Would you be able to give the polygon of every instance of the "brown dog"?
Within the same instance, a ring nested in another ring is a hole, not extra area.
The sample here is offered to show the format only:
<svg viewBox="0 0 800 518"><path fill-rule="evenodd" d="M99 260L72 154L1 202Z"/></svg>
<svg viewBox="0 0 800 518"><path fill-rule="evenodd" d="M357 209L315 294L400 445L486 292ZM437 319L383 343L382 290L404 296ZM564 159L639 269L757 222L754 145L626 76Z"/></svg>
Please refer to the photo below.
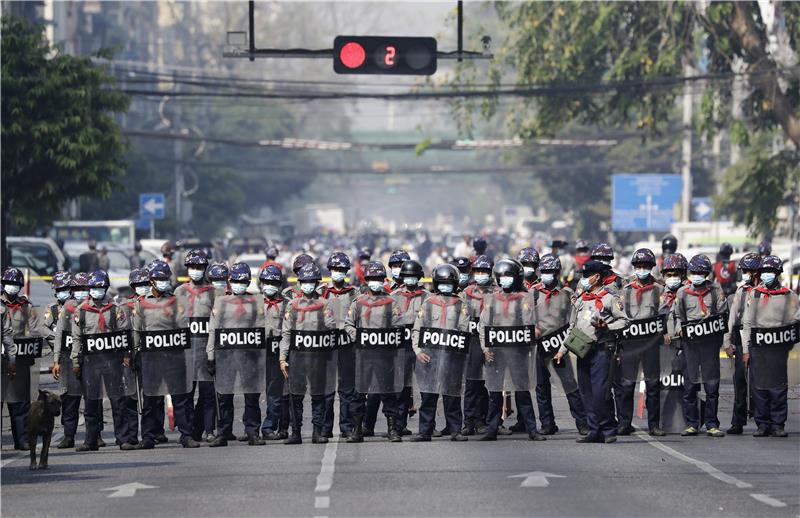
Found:
<svg viewBox="0 0 800 518"><path fill-rule="evenodd" d="M39 390L39 396L38 400L31 403L28 418L28 429L30 449L30 470L37 470L36 455L36 448L38 437L42 435L42 449L38 469L47 469L49 451L54 425L54 418L60 415L61 405L60 396L48 391Z"/></svg>

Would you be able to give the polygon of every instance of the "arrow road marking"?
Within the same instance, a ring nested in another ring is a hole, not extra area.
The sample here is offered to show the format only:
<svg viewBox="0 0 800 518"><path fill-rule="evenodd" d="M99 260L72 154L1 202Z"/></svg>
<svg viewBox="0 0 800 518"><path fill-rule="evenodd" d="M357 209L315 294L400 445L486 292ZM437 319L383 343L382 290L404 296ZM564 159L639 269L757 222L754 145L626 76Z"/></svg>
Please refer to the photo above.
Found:
<svg viewBox="0 0 800 518"><path fill-rule="evenodd" d="M549 485L547 478L567 478L564 476L546 472L536 471L510 476L507 478L525 478L520 485L520 487L548 487Z"/></svg>
<svg viewBox="0 0 800 518"><path fill-rule="evenodd" d="M108 498L130 497L134 496L137 490L152 489L158 488L158 486L152 486L135 482L124 484L116 487L101 489L104 491L113 491L113 493L109 494Z"/></svg>

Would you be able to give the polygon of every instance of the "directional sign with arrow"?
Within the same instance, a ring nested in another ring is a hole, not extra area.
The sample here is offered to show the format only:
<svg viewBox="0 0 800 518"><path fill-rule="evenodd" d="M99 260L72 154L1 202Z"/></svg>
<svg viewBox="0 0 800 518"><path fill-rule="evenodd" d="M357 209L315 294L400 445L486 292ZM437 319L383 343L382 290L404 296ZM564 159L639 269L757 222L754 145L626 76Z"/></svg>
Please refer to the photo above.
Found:
<svg viewBox="0 0 800 518"><path fill-rule="evenodd" d="M520 485L520 487L548 487L549 483L548 478L567 478L564 476L546 472L536 471L509 476L508 478L522 478L524 479Z"/></svg>
<svg viewBox="0 0 800 518"><path fill-rule="evenodd" d="M614 174L612 178L612 229L618 231L668 231L674 220L674 206L680 202L682 186L681 175L657 174Z"/></svg>
<svg viewBox="0 0 800 518"><path fill-rule="evenodd" d="M165 215L165 195L162 193L141 193L139 198L140 204L139 203L140 218L149 220L156 219L164 219Z"/></svg>
<svg viewBox="0 0 800 518"><path fill-rule="evenodd" d="M692 199L693 221L710 221L713 211L713 206L710 197L696 197Z"/></svg>
<svg viewBox="0 0 800 518"><path fill-rule="evenodd" d="M152 489L158 488L158 486L151 486L137 482L133 482L114 487L102 489L104 491L114 491L108 495L108 498L130 497L134 496L137 490Z"/></svg>

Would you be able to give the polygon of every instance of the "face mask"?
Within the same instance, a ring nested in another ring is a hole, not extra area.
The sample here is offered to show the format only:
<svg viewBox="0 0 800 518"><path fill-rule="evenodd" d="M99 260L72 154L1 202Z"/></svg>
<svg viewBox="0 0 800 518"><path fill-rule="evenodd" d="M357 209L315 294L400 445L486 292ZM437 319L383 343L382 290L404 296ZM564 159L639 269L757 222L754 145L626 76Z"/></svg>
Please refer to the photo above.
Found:
<svg viewBox="0 0 800 518"><path fill-rule="evenodd" d="M5 285L4 284L3 289L8 295L15 296L19 293L21 287L17 285L13 285L9 284L10 285Z"/></svg>
<svg viewBox="0 0 800 518"><path fill-rule="evenodd" d="M752 278L752 274L750 273L744 273L743 272L742 277L743 282L748 283L750 283Z"/></svg>
<svg viewBox="0 0 800 518"><path fill-rule="evenodd" d="M345 280L346 274L343 272L338 271L334 271L331 273L331 277L334 282L341 282Z"/></svg>
<svg viewBox="0 0 800 518"><path fill-rule="evenodd" d="M399 277L401 268L399 267L395 267L391 268L391 274L393 278L397 278Z"/></svg>
<svg viewBox="0 0 800 518"><path fill-rule="evenodd" d="M316 287L316 283L301 283L300 286L302 292L307 295L311 295L315 291Z"/></svg>
<svg viewBox="0 0 800 518"><path fill-rule="evenodd" d="M96 300L100 300L104 298L106 294L106 289L102 288L93 288L88 291L91 297L91 298Z"/></svg>
<svg viewBox="0 0 800 518"><path fill-rule="evenodd" d="M666 279L665 277L665 282L666 286L672 290L674 290L680 286L682 282L681 278L679 277L667 277Z"/></svg>
<svg viewBox="0 0 800 518"><path fill-rule="evenodd" d="M579 285L580 283L581 288L585 291L589 290L591 288L591 284L588 278L584 277L581 277Z"/></svg>
<svg viewBox="0 0 800 518"><path fill-rule="evenodd" d="M454 288L452 284L439 284L438 287L440 293L445 294L452 294Z"/></svg>
<svg viewBox="0 0 800 518"><path fill-rule="evenodd" d="M635 274L638 279L643 280L649 277L651 272L649 269L635 269Z"/></svg>
<svg viewBox="0 0 800 518"><path fill-rule="evenodd" d="M196 282L202 280L204 276L205 272L204 270L200 269L189 269L188 272L188 276L189 276L191 280Z"/></svg>
<svg viewBox="0 0 800 518"><path fill-rule="evenodd" d="M542 273L541 278L542 282L546 285L552 285L555 281L555 276L554 274L546 273Z"/></svg>
<svg viewBox="0 0 800 518"><path fill-rule="evenodd" d="M76 300L80 301L83 300L89 296L89 294L88 290L78 290L73 293Z"/></svg>
<svg viewBox="0 0 800 518"><path fill-rule="evenodd" d="M459 284L461 285L465 285L468 283L469 279L469 274L464 273L460 273L459 276Z"/></svg>
<svg viewBox="0 0 800 518"><path fill-rule="evenodd" d="M609 259L598 259L598 261L602 263L607 265L611 265L611 260Z"/></svg>
<svg viewBox="0 0 800 518"><path fill-rule="evenodd" d="M262 291L266 296L271 297L278 293L279 289L279 288L273 285L265 285L262 287Z"/></svg>
<svg viewBox="0 0 800 518"><path fill-rule="evenodd" d="M248 287L248 284L244 283L231 283L231 291L236 295L241 295L245 293Z"/></svg>
<svg viewBox="0 0 800 518"><path fill-rule="evenodd" d="M535 273L535 269L534 267L524 266L523 268L525 277L530 277L534 275Z"/></svg>
<svg viewBox="0 0 800 518"><path fill-rule="evenodd" d="M382 291L383 287L383 283L380 281L372 280L367 282L370 291L374 292L378 292Z"/></svg>
<svg viewBox="0 0 800 518"><path fill-rule="evenodd" d="M489 284L490 280L490 274L481 273L480 274L476 274L475 273L474 278L477 284L481 285L485 285Z"/></svg>
<svg viewBox="0 0 800 518"><path fill-rule="evenodd" d="M169 280L156 280L154 284L157 291L161 293L166 293L170 292L172 288Z"/></svg>
<svg viewBox="0 0 800 518"><path fill-rule="evenodd" d="M408 286L417 286L419 279L415 277L406 277L403 279L403 283Z"/></svg>
<svg viewBox="0 0 800 518"><path fill-rule="evenodd" d="M215 289L219 290L224 291L227 289L227 282L225 281L213 281L212 284L213 285Z"/></svg>
<svg viewBox="0 0 800 518"><path fill-rule="evenodd" d="M70 295L69 291L57 291L55 295L57 300L62 303L69 299Z"/></svg>
<svg viewBox="0 0 800 518"><path fill-rule="evenodd" d="M505 289L508 289L512 287L514 283L514 277L504 276L499 278L499 282L500 286Z"/></svg>
<svg viewBox="0 0 800 518"><path fill-rule="evenodd" d="M772 285L776 279L776 274L772 272L765 272L761 274L761 280L763 284L768 285Z"/></svg>
<svg viewBox="0 0 800 518"><path fill-rule="evenodd" d="M692 274L694 275L690 275L690 279L693 285L698 286L702 284L706 279L706 275Z"/></svg>
<svg viewBox="0 0 800 518"><path fill-rule="evenodd" d="M147 286L136 286L135 289L137 296L147 296L150 291L149 287Z"/></svg>

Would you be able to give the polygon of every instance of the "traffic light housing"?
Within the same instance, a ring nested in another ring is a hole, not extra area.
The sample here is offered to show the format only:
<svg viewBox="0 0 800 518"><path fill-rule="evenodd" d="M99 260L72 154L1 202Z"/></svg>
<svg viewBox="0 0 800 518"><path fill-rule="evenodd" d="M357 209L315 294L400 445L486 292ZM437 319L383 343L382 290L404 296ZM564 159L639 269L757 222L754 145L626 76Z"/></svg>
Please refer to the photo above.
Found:
<svg viewBox="0 0 800 518"><path fill-rule="evenodd" d="M437 68L437 43L435 38L427 37L354 36L336 36L333 47L334 71L338 74L372 74L395 75L433 75Z"/></svg>

